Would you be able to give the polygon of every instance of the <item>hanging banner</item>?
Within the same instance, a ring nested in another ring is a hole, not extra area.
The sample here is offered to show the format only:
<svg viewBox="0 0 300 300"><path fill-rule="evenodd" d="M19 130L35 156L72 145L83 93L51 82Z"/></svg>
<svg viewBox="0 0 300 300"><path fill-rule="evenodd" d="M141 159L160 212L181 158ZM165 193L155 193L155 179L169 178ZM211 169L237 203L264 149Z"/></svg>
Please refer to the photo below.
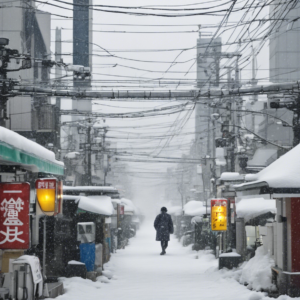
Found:
<svg viewBox="0 0 300 300"><path fill-rule="evenodd" d="M216 231L226 231L227 229L227 199L212 199L211 202L211 230Z"/></svg>
<svg viewBox="0 0 300 300"><path fill-rule="evenodd" d="M29 223L30 199L30 183L0 183L0 249L29 249L29 232L30 228Z"/></svg>

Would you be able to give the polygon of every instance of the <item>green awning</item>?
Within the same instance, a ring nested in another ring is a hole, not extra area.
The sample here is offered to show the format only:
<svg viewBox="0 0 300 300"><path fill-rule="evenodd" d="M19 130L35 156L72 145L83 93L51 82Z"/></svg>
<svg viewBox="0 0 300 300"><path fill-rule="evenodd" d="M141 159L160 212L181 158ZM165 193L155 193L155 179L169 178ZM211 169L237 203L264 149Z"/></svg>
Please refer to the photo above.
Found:
<svg viewBox="0 0 300 300"><path fill-rule="evenodd" d="M25 169L30 171L35 172L47 173L55 175L64 175L64 165L57 161L57 163L48 160L23 150L17 148L2 141L0 141L0 163L8 165L18 165Z"/></svg>

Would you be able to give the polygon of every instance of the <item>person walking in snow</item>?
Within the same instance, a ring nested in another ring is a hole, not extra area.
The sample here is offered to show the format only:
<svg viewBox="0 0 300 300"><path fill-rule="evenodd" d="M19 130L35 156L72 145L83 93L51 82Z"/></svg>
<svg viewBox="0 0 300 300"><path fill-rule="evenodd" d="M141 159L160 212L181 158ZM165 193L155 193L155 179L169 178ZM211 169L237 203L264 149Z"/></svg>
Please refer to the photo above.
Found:
<svg viewBox="0 0 300 300"><path fill-rule="evenodd" d="M159 254L162 255L166 254L166 251L165 251L168 246L168 242L170 239L170 234L173 234L174 230L173 227L173 223L171 217L167 212L167 208L166 207L162 207L161 209L161 213L157 216L154 223L154 227L156 230L156 241L161 241L162 252Z"/></svg>

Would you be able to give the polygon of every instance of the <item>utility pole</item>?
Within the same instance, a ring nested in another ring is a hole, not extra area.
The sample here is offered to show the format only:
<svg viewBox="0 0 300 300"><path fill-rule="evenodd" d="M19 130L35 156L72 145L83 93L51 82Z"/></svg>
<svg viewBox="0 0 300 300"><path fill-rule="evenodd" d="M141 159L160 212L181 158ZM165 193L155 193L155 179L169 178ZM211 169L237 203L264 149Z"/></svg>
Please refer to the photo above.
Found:
<svg viewBox="0 0 300 300"><path fill-rule="evenodd" d="M61 120L60 116L61 104L61 99L60 97L56 97L56 101L54 109L54 113L55 115L54 119L55 125L54 123L55 128L55 132L54 141L55 141L54 148L58 154L57 150L61 148L60 143L60 128ZM61 29L57 28L56 27L55 34L55 61L57 62L61 61L62 57L61 55L62 51L61 33ZM60 85L60 79L62 75L61 68L60 66L56 66L55 71L55 80L58 85Z"/></svg>
<svg viewBox="0 0 300 300"><path fill-rule="evenodd" d="M104 168L104 187L106 184L106 179L108 171L109 165L108 157L105 153L106 148L105 147L105 140L107 131L108 131L106 127L104 127L103 142L103 159L107 159L107 166L108 167Z"/></svg>
<svg viewBox="0 0 300 300"><path fill-rule="evenodd" d="M86 152L87 160L87 185L90 186L92 185L92 181L91 166L91 132L91 128L90 123L91 125L91 120L89 117L89 123L87 131L87 145L86 149L87 153Z"/></svg>

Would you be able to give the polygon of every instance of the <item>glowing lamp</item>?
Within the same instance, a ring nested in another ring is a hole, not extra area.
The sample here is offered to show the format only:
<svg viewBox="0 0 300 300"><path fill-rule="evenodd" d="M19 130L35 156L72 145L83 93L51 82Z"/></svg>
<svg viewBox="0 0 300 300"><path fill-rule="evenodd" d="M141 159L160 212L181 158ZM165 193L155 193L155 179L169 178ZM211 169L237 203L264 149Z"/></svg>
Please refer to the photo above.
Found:
<svg viewBox="0 0 300 300"><path fill-rule="evenodd" d="M41 210L46 214L53 214L57 212L58 204L57 206L58 195L57 190L58 184L56 179L38 179L35 184L36 190L37 201L39 205Z"/></svg>
<svg viewBox="0 0 300 300"><path fill-rule="evenodd" d="M211 202L211 229L214 231L226 231L227 229L227 203L228 203L227 199L212 199Z"/></svg>

